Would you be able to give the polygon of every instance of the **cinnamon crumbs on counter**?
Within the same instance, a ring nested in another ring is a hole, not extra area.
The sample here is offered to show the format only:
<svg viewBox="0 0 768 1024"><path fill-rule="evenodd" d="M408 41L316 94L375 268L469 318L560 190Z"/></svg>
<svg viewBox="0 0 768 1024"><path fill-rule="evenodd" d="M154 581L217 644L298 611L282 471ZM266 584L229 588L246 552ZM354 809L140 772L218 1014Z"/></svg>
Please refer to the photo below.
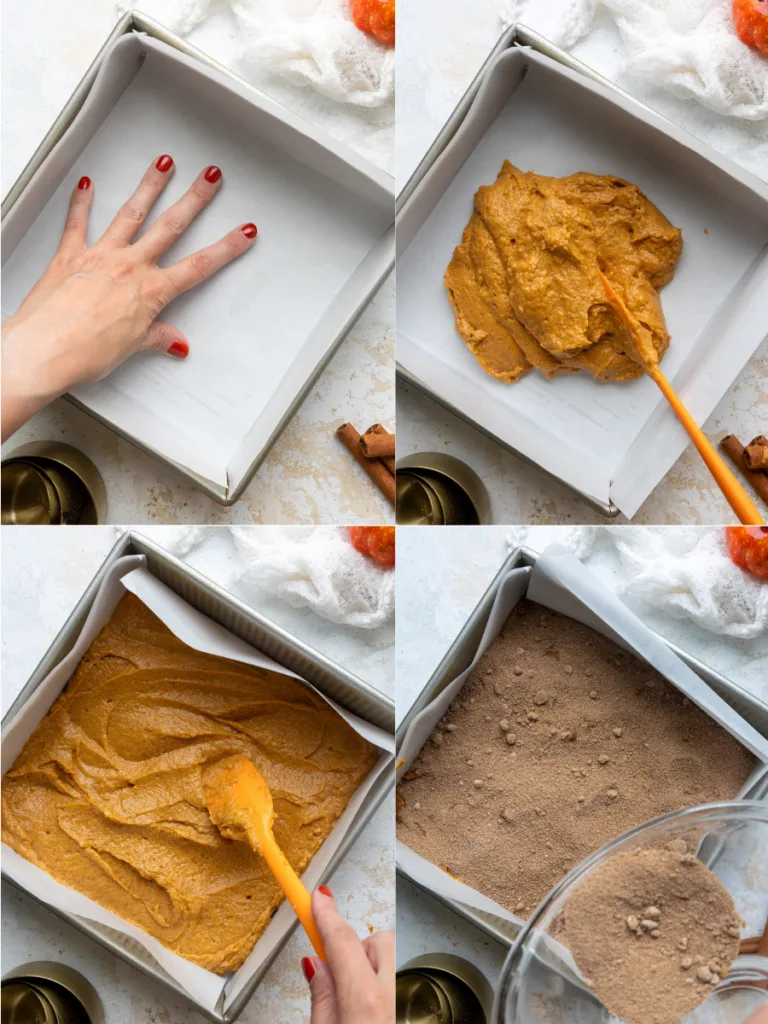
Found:
<svg viewBox="0 0 768 1024"><path fill-rule="evenodd" d="M558 880L586 856L629 829L662 814L701 803L734 798L751 772L755 759L741 744L644 663L582 624L527 601L520 602L399 786L398 838L434 864L443 865L458 878L525 918Z"/></svg>

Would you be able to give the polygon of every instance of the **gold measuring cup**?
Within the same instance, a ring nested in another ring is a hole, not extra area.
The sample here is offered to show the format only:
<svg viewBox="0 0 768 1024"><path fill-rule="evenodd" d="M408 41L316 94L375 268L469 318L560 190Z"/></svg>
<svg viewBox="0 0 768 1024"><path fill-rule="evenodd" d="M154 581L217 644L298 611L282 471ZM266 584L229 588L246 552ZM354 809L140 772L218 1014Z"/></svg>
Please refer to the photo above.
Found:
<svg viewBox="0 0 768 1024"><path fill-rule="evenodd" d="M2 463L2 524L7 525L97 525L104 522L106 513L106 491L102 477L91 460L72 446L57 442L31 442L13 451Z"/></svg>
<svg viewBox="0 0 768 1024"><path fill-rule="evenodd" d="M20 459L11 459L3 462L0 474L1 510L1 525L56 525L60 523L61 508L57 492L52 482L44 472L33 464Z"/></svg>
<svg viewBox="0 0 768 1024"><path fill-rule="evenodd" d="M396 1024L488 1024L493 1006L493 993L484 975L472 964L463 958L450 954L429 954L410 961L396 974Z"/></svg>
<svg viewBox="0 0 768 1024"><path fill-rule="evenodd" d="M2 1024L104 1024L104 1015L102 1003L95 989L83 975L63 963L39 961L21 965L8 973L3 980L0 992L0 1007L2 1015Z"/></svg>
<svg viewBox="0 0 768 1024"><path fill-rule="evenodd" d="M477 473L462 461L446 453L426 452L407 456L396 463L397 522L402 525L484 525L490 523L490 500L486 489Z"/></svg>

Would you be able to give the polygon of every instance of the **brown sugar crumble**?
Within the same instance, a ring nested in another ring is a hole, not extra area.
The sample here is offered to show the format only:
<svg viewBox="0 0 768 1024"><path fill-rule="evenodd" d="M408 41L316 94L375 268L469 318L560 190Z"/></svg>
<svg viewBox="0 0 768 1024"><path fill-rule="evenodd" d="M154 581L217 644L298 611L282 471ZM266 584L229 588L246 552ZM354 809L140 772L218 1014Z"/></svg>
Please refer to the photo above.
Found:
<svg viewBox="0 0 768 1024"><path fill-rule="evenodd" d="M584 625L525 600L516 607L398 787L398 838L420 855L522 917L527 917L560 878L588 855L625 831L665 813L707 802L734 799L756 763L750 752L643 662Z"/></svg>
<svg viewBox="0 0 768 1024"><path fill-rule="evenodd" d="M709 996L739 954L741 924L730 894L717 877L691 854L656 849L620 853L600 866L580 882L569 897L563 915L566 942L583 977L608 1010L628 1024L676 1024Z"/></svg>

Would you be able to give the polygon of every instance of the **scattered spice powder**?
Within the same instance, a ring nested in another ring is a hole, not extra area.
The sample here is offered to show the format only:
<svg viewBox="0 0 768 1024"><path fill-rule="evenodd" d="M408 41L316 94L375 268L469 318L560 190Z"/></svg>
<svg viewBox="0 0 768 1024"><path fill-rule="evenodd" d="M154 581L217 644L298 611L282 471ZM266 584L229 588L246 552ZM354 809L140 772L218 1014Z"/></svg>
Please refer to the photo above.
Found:
<svg viewBox="0 0 768 1024"><path fill-rule="evenodd" d="M735 798L755 764L751 753L647 665L582 624L524 600L514 610L398 788L398 838L432 863L447 866L453 875L525 918L565 873L591 853L625 831L662 814L711 801ZM546 650L557 650L560 658L547 657Z"/></svg>
<svg viewBox="0 0 768 1024"><path fill-rule="evenodd" d="M653 849L619 853L582 880L569 897L564 912L564 933L566 942L583 977L608 1010L628 1024L676 1024L709 996L739 954L741 924L730 894L717 877L692 854Z"/></svg>

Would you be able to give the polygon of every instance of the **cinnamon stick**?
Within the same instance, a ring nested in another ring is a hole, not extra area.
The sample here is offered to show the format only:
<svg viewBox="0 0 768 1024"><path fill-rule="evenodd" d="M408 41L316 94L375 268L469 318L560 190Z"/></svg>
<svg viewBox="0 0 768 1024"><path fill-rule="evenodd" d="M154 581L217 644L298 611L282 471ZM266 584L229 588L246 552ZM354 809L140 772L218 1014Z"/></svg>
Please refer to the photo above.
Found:
<svg viewBox="0 0 768 1024"><path fill-rule="evenodd" d="M751 470L759 471L768 468L768 448L760 445L752 445L746 447L744 453L744 462L746 467Z"/></svg>
<svg viewBox="0 0 768 1024"><path fill-rule="evenodd" d="M768 470L768 438L762 435L753 438L745 448L745 464L749 469L756 470Z"/></svg>
<svg viewBox="0 0 768 1024"><path fill-rule="evenodd" d="M395 435L387 433L371 433L362 435L360 444L363 454L368 458L394 457L395 453Z"/></svg>
<svg viewBox="0 0 768 1024"><path fill-rule="evenodd" d="M362 438L364 438L372 434L390 434L381 424L374 424L365 431ZM385 457L381 460L392 474L396 474L396 463L394 457Z"/></svg>
<svg viewBox="0 0 768 1024"><path fill-rule="evenodd" d="M391 504L395 505L395 477L379 459L367 459L362 453L360 445L360 436L355 427L348 423L342 425L337 431L337 436L347 448Z"/></svg>
<svg viewBox="0 0 768 1024"><path fill-rule="evenodd" d="M720 442L720 446L737 468L741 471L764 502L768 503L768 475L759 471L749 469L745 463L745 451L744 447L735 435L728 435Z"/></svg>

